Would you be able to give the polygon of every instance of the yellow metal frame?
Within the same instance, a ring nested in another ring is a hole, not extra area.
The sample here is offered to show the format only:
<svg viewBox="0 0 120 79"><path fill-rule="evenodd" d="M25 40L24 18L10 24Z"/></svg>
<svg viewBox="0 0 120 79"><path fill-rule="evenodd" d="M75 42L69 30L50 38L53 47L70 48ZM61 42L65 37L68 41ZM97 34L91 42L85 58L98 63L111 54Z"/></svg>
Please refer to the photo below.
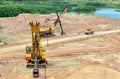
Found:
<svg viewBox="0 0 120 79"><path fill-rule="evenodd" d="M35 49L34 46L34 41L35 41L34 37L34 33L38 34L37 35L38 45L39 45L37 53L39 57L43 58L41 59L46 59L46 46L42 45L42 40L40 34L40 27L39 29L40 24L41 23L37 22L34 24L33 22L29 22L29 24L31 28L32 40L31 53L31 57L33 58L35 54L34 49ZM27 56L28 56L28 55L27 54Z"/></svg>

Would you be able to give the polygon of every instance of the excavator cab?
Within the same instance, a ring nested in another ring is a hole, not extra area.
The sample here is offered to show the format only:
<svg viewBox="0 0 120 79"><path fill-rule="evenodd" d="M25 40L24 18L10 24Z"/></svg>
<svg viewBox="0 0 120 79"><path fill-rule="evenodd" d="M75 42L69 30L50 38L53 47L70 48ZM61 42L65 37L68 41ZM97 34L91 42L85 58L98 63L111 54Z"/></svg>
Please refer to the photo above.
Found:
<svg viewBox="0 0 120 79"><path fill-rule="evenodd" d="M26 59L27 61L31 60L31 56L32 58L31 53L32 49L31 46L26 46Z"/></svg>
<svg viewBox="0 0 120 79"><path fill-rule="evenodd" d="M26 53L29 53L27 54L31 53L31 47L30 46L26 46Z"/></svg>

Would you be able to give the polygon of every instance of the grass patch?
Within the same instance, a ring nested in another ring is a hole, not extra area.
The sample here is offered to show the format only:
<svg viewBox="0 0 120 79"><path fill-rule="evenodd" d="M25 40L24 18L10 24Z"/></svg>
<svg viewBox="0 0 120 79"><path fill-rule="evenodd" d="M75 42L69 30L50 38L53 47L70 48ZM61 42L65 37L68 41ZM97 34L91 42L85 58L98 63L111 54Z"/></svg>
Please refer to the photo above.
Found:
<svg viewBox="0 0 120 79"><path fill-rule="evenodd" d="M60 28L59 27L55 27L55 31L58 32L60 32Z"/></svg>
<svg viewBox="0 0 120 79"><path fill-rule="evenodd" d="M4 42L2 41L6 39L6 38L7 37L0 37L0 42Z"/></svg>
<svg viewBox="0 0 120 79"><path fill-rule="evenodd" d="M87 1L86 6L93 6L95 8L96 7L100 7L98 8L102 7L106 7L106 3L98 2L88 2Z"/></svg>
<svg viewBox="0 0 120 79"><path fill-rule="evenodd" d="M1 38L0 41L1 42L2 42Z"/></svg>
<svg viewBox="0 0 120 79"><path fill-rule="evenodd" d="M2 42L8 38L8 35L6 34L0 34L0 42Z"/></svg>
<svg viewBox="0 0 120 79"><path fill-rule="evenodd" d="M82 12L92 12L96 10L96 8L92 6L78 6L78 8L74 9L74 11L79 13Z"/></svg>
<svg viewBox="0 0 120 79"><path fill-rule="evenodd" d="M4 27L0 26L0 30L4 29L2 28Z"/></svg>

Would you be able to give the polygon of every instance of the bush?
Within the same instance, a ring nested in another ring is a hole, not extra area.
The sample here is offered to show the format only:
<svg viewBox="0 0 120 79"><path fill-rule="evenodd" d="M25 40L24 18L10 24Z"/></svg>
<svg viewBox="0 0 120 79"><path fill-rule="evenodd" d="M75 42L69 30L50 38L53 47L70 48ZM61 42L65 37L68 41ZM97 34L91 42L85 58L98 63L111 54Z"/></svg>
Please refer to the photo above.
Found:
<svg viewBox="0 0 120 79"><path fill-rule="evenodd" d="M87 1L86 6L90 6L99 7L106 7L106 4L105 3L97 2L88 2Z"/></svg>
<svg viewBox="0 0 120 79"><path fill-rule="evenodd" d="M16 16L22 13L31 13L32 14L37 13L44 14L55 13L57 11L61 11L62 10L64 6L60 6L54 3L44 2L45 3L38 2L34 2L33 4L32 0L30 3L28 0L28 3L24 2L19 3L21 2L15 2L17 3L13 2L14 3L16 4L14 4L10 3L12 4L2 5L0 7L0 17L11 17Z"/></svg>
<svg viewBox="0 0 120 79"><path fill-rule="evenodd" d="M0 30L4 29L2 28L4 27L0 26Z"/></svg>
<svg viewBox="0 0 120 79"><path fill-rule="evenodd" d="M1 42L2 42L1 38L0 41Z"/></svg>
<svg viewBox="0 0 120 79"><path fill-rule="evenodd" d="M91 6L80 6L73 11L78 12L86 12L90 11L91 12L96 10L96 8Z"/></svg>
<svg viewBox="0 0 120 79"><path fill-rule="evenodd" d="M24 5L13 5L15 6L11 5L7 5L3 6L0 6L0 17L11 17L19 15L21 13L33 13L31 14L36 13L47 13L44 9L40 9L37 7L28 6Z"/></svg>
<svg viewBox="0 0 120 79"><path fill-rule="evenodd" d="M115 10L118 12L120 12L120 10Z"/></svg>
<svg viewBox="0 0 120 79"><path fill-rule="evenodd" d="M120 8L120 4L107 4L107 7L112 8Z"/></svg>

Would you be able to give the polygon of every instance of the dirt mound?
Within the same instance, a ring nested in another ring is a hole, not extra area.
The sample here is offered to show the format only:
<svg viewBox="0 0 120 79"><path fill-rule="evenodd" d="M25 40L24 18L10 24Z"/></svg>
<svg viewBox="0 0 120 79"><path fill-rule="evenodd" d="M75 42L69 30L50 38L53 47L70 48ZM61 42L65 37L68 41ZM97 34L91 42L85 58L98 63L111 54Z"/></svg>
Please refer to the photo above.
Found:
<svg viewBox="0 0 120 79"><path fill-rule="evenodd" d="M65 14L63 18L61 19L63 26L64 29L66 33L75 32L84 32L84 30L88 28L92 28L96 30L107 30L116 29L120 29L119 27L120 23L120 21L119 23L120 19L111 19L106 17L98 16L90 15L78 14L80 15L72 14L73 15L69 14ZM2 27L5 27L2 30L3 33L14 32L20 31L22 30L29 29L29 22L34 21L34 22L38 21L39 22L43 25L46 18L55 19L56 19L56 15L55 14L47 15L36 14L32 14L24 13L26 14L21 14L16 17L0 18L0 23ZM57 26L59 26L58 24Z"/></svg>

